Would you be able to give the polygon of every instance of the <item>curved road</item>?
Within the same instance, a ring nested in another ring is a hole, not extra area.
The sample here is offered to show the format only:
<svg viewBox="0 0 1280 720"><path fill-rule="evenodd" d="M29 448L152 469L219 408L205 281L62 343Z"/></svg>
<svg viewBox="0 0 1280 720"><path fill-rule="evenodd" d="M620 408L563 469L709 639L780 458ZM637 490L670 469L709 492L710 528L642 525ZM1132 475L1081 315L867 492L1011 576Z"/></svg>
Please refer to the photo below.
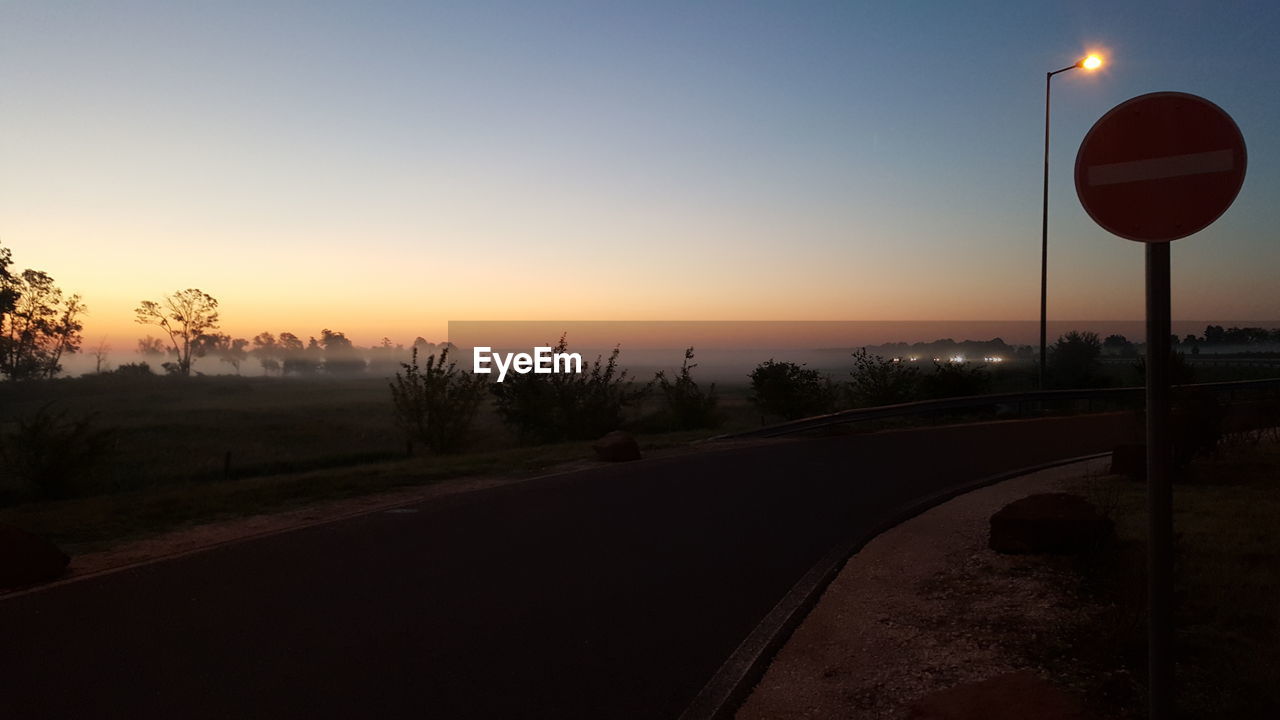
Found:
<svg viewBox="0 0 1280 720"><path fill-rule="evenodd" d="M781 442L592 469L421 503L408 512L376 513L246 542L0 600L0 717L152 717L675 718L778 599L832 546L908 502L957 483L1052 460L1108 450L1132 428L1125 416L1109 415L998 423Z"/></svg>

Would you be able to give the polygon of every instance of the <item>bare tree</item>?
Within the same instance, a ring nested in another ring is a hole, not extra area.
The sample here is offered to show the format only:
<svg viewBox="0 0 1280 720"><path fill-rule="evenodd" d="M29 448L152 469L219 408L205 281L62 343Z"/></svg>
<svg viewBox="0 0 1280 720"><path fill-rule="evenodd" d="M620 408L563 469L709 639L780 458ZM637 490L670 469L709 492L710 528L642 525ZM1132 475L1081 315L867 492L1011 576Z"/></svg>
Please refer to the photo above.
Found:
<svg viewBox="0 0 1280 720"><path fill-rule="evenodd" d="M176 362L165 364L167 370L183 376L190 376L193 359L200 348L199 337L218 328L219 317L217 309L218 301L210 295L198 289L190 288L164 297L161 302L143 301L135 310L138 324L154 325L162 329L168 336Z"/></svg>
<svg viewBox="0 0 1280 720"><path fill-rule="evenodd" d="M111 348L103 337L100 341L93 353L95 361L95 374L100 374L110 369L107 360Z"/></svg>

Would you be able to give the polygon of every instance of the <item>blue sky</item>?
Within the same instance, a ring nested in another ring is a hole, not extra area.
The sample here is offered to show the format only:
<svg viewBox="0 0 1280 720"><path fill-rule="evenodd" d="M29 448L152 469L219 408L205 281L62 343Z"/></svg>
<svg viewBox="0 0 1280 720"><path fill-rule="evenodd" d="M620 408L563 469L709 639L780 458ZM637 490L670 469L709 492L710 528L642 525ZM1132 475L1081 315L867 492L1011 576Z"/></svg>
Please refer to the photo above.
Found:
<svg viewBox="0 0 1280 720"><path fill-rule="evenodd" d="M1249 175L1234 208L1210 229L1175 244L1175 318L1280 320L1275 236L1279 97L1265 78L1280 66L1280 4L1183 1L1162 3L722 2L366 2L0 2L0 238L23 264L47 270L90 302L90 332L127 334L137 300L194 285L217 295L233 332L341 327L362 341L434 332L450 319L1031 319L1037 316L1043 76L1097 48L1109 64L1095 75L1076 70L1055 77L1052 154L1050 315L1060 319L1128 319L1142 316L1142 249L1096 228L1080 208L1070 181L1076 148L1093 121L1118 102L1147 91L1176 90L1204 95L1234 115L1250 147Z"/></svg>

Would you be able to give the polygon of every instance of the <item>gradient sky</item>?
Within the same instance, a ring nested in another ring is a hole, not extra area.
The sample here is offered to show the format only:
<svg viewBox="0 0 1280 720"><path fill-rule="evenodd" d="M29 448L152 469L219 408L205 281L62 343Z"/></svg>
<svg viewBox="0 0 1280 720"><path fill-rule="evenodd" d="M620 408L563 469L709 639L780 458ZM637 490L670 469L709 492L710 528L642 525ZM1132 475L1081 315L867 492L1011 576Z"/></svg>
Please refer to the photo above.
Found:
<svg viewBox="0 0 1280 720"><path fill-rule="evenodd" d="M1037 318L1043 75L1097 48L1109 59L1104 71L1055 77L1050 213L1050 317L1062 319L1130 319L1142 317L1142 248L1093 226L1076 199L1070 174L1078 144L1093 121L1118 102L1147 91L1176 90L1204 95L1234 115L1249 145L1249 174L1234 207L1214 227L1174 245L1174 316L1183 319L1280 320L1278 122L1280 118L1280 4L1272 2L694 2L80 2L0 2L0 237L22 267L43 268L89 303L86 345L105 335L123 347L147 332L131 322L138 300L196 286L221 299L225 330L238 335L287 330L306 336L330 326L361 342L443 335L447 319L579 319L1028 320Z"/></svg>

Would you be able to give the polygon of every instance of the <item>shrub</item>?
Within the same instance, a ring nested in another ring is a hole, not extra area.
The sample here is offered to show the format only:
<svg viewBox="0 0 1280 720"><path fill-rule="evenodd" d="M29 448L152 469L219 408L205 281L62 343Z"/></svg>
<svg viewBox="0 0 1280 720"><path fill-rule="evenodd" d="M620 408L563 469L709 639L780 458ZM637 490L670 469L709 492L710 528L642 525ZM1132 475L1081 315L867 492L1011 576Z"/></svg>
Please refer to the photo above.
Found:
<svg viewBox="0 0 1280 720"><path fill-rule="evenodd" d="M679 373L674 380L669 380L663 371L657 372L654 380L662 394L665 404L665 410L671 428L679 430L687 430L716 427L721 419L717 411L718 400L714 383L704 392L693 379L691 371L698 366L689 362L694 358L693 346L685 350L684 359Z"/></svg>
<svg viewBox="0 0 1280 720"><path fill-rule="evenodd" d="M790 362L781 362L771 359L758 365L751 373L751 394L749 399L761 412L789 419L795 419L824 413L831 409L834 393L830 382L818 372Z"/></svg>
<svg viewBox="0 0 1280 720"><path fill-rule="evenodd" d="M1198 389L1185 389L1174 392L1171 405L1170 429L1175 465L1180 468L1186 468L1196 456L1212 456L1216 454L1222 441L1226 411L1219 399L1210 392Z"/></svg>
<svg viewBox="0 0 1280 720"><path fill-rule="evenodd" d="M870 354L863 348L852 354L855 368L850 372L849 392L850 400L855 407L871 407L904 403L915 399L919 389L920 373L918 368L907 363Z"/></svg>
<svg viewBox="0 0 1280 720"><path fill-rule="evenodd" d="M1187 361L1185 354L1175 351L1171 351L1168 373L1170 385L1180 385L1191 384L1196 381L1195 370ZM1145 356L1139 356L1134 366L1138 376L1138 384L1145 384L1146 377Z"/></svg>
<svg viewBox="0 0 1280 720"><path fill-rule="evenodd" d="M965 362L941 363L934 361L935 371L923 377L922 386L924 395L931 399L980 395L988 391L991 384L991 374L984 365Z"/></svg>
<svg viewBox="0 0 1280 720"><path fill-rule="evenodd" d="M624 409L638 403L648 391L649 384L637 387L625 371L618 368L620 349L615 347L607 361L599 356L588 369L580 373L518 374L508 377L505 382L493 384L491 391L496 399L496 409L503 422L516 431L522 440L534 442L593 439L622 426ZM566 339L563 335L553 350L554 354L567 352Z"/></svg>
<svg viewBox="0 0 1280 720"><path fill-rule="evenodd" d="M1047 364L1050 377L1054 386L1060 388L1084 388L1105 386L1106 382L1102 376L1100 359L1102 347L1102 342L1096 333L1090 332L1071 331L1060 337L1048 350Z"/></svg>
<svg viewBox="0 0 1280 720"><path fill-rule="evenodd" d="M141 362L122 364L109 373L117 376L134 377L145 377L154 376L155 373L147 362Z"/></svg>
<svg viewBox="0 0 1280 720"><path fill-rule="evenodd" d="M464 443L483 396L485 379L457 369L456 363L448 361L448 348L443 349L438 355L428 355L425 367L418 367L418 350L414 347L410 363L402 363L403 374L397 372L390 386L397 425L402 429L411 449L414 443L419 443L434 452L448 452L456 450Z"/></svg>
<svg viewBox="0 0 1280 720"><path fill-rule="evenodd" d="M19 419L14 430L0 436L0 458L8 473L17 480L17 486L9 491L19 497L58 498L69 495L75 484L89 474L111 451L114 430L94 427L93 416L71 417L64 411L53 413L47 405L29 417Z"/></svg>

